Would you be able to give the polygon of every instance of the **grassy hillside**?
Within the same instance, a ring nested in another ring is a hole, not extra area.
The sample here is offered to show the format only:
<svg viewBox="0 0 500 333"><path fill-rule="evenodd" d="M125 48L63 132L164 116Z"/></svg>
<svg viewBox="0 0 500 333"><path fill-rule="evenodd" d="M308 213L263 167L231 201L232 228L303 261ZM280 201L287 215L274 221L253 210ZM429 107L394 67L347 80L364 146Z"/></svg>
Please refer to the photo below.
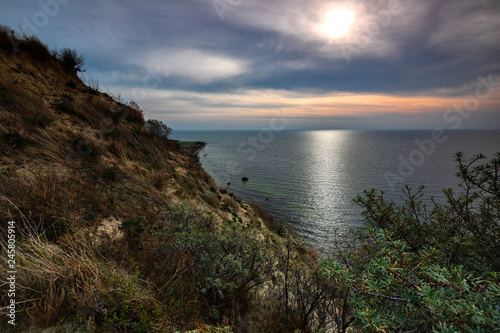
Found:
<svg viewBox="0 0 500 333"><path fill-rule="evenodd" d="M135 103L125 103L84 84L77 75L83 60L73 51L53 52L33 36L18 36L5 27L0 28L0 217L5 230L2 234L2 265L7 268L7 228L9 220L15 222L16 248L16 327L6 323L6 306L2 308L2 330L21 330L51 327L57 331L180 331L196 329L207 332L223 326L220 331L288 331L298 329L309 331L312 324L325 322L336 295L335 290L315 270L317 263L314 252L305 250L290 237L282 237L285 229L258 206L245 204L226 191L220 189L201 167L193 145L181 145L160 136L146 126L142 111ZM1 304L8 305L11 298L1 292Z"/></svg>

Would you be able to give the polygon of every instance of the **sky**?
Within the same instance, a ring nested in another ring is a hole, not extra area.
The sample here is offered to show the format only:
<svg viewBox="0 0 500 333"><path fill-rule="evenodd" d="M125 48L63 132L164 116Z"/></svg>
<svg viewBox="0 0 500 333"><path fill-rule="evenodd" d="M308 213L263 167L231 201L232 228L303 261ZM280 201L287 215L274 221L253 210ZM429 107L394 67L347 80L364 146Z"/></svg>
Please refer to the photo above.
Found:
<svg viewBox="0 0 500 333"><path fill-rule="evenodd" d="M97 81L101 90L127 101L135 101L145 109L145 117L162 120L175 130L228 130L273 128L279 122L287 129L500 129L500 0L309 0L136 0L0 0L0 22L18 31L36 35L51 48L73 47L86 58L86 71L80 75L84 81Z"/></svg>

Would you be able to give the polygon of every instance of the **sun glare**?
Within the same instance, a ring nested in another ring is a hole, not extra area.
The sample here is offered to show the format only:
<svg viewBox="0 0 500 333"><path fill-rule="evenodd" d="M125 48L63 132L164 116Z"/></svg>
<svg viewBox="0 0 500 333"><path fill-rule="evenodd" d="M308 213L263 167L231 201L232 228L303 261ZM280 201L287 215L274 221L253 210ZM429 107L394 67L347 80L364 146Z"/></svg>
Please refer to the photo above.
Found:
<svg viewBox="0 0 500 333"><path fill-rule="evenodd" d="M351 27L354 16L354 13L348 10L344 9L338 9L332 11L327 14L325 18L325 22L322 31L327 35L331 37L338 38L345 36L349 31Z"/></svg>

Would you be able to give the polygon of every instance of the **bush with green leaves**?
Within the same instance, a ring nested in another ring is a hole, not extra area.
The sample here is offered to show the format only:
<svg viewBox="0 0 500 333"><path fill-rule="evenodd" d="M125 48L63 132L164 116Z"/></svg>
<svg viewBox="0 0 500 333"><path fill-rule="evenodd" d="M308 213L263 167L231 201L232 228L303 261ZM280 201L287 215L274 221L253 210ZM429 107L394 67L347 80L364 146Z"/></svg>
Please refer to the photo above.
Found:
<svg viewBox="0 0 500 333"><path fill-rule="evenodd" d="M407 186L404 191L406 198L404 205L398 205L384 197L383 193L372 190L355 199L356 203L364 207L365 227L350 234L338 248L337 257L322 264L322 270L328 277L352 290L351 301L358 329L375 331L416 332L430 331L439 332L456 332L460 331L483 332L500 329L500 295L498 254L500 250L500 153L488 162L482 154L466 162L463 154L457 153L456 158L461 191L457 193L451 189L444 189L446 200L443 204L433 200L430 207L423 202L423 187L414 193Z"/></svg>
<svg viewBox="0 0 500 333"><path fill-rule="evenodd" d="M175 313L183 313L184 318L177 318L182 322L191 322L198 318L216 323L237 313L245 313L250 305L254 290L265 283L270 277L273 268L266 242L260 240L257 229L245 228L238 224L224 222L219 224L213 214L193 208L188 204L180 204L171 207L169 215L162 221L150 226L140 235L144 245L141 255L142 270L150 281L154 281L166 302L173 302L171 307L186 309Z"/></svg>
<svg viewBox="0 0 500 333"><path fill-rule="evenodd" d="M304 247L302 243L293 238L265 237L259 227L243 224L235 218L231 221L222 221L213 213L196 208L188 203L172 205L163 219L150 224L142 223L143 229L127 234L128 240L140 248L136 262L140 263L140 270L146 279L155 285L160 300L167 305L165 311L174 325L189 327L193 322L200 321L223 326L225 319L242 326L254 316L258 316L258 323L253 323L252 330L271 332L288 330L310 332L313 326L319 329L332 328L344 333L352 320L346 302L347 290L328 279L317 270L318 253ZM129 231L133 223L127 223Z"/></svg>

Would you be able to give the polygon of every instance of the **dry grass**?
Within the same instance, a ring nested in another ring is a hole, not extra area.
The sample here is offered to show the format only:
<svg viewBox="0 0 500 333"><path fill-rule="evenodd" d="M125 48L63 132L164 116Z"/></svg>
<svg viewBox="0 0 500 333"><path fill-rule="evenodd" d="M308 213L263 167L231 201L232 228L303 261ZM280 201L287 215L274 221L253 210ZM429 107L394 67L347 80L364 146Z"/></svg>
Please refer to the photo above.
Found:
<svg viewBox="0 0 500 333"><path fill-rule="evenodd" d="M266 227L271 231L279 235L283 235L286 233L285 230L284 226L280 224L278 220L277 220L271 216L261 207L253 203L248 204L258 218L262 219Z"/></svg>
<svg viewBox="0 0 500 333"><path fill-rule="evenodd" d="M13 42L17 37L14 31L8 27L4 25L0 24L0 48L1 48L8 51L12 51L13 49Z"/></svg>
<svg viewBox="0 0 500 333"><path fill-rule="evenodd" d="M224 195L224 202L227 204L228 208L231 212L235 212L235 213L239 211L240 207L239 208L239 203L235 200L234 195L235 194L230 193L230 195Z"/></svg>
<svg viewBox="0 0 500 333"><path fill-rule="evenodd" d="M97 214L102 211L101 204L102 200L100 192L96 190L96 185L84 179L77 173L61 168L50 168L31 171L21 169L15 170L8 174L0 174L0 194L8 198L18 209L13 212L19 220L19 210L25 212L31 221L36 221L38 231L44 233L52 239L56 239L65 233L75 229L84 224L86 212L93 212ZM5 201L0 201L1 212L7 212L12 209L12 205Z"/></svg>
<svg viewBox="0 0 500 333"><path fill-rule="evenodd" d="M119 328L127 323L112 319L114 314L131 316L147 311L151 312L158 304L151 295L151 289L147 283L128 273L103 257L98 252L93 246L91 241L83 235L68 238L58 246L43 240L37 233L25 234L25 238L18 244L16 256L19 269L16 282L19 288L18 295L18 302L22 304L22 314L30 318L30 324L36 327L50 327L65 317L68 313L76 313L86 322L108 324L110 328ZM5 261L6 255L0 260Z"/></svg>
<svg viewBox="0 0 500 333"><path fill-rule="evenodd" d="M143 128L145 124L144 115L143 116L143 111L136 107L133 107L127 106L124 111L126 120L136 124Z"/></svg>
<svg viewBox="0 0 500 333"><path fill-rule="evenodd" d="M84 121L93 128L100 130L105 129L107 123L112 122L112 118L113 112L108 105L104 102L100 96L89 96L80 103L79 102L75 110L77 116Z"/></svg>
<svg viewBox="0 0 500 333"><path fill-rule="evenodd" d="M47 45L41 42L36 36L30 35L22 35L22 39L18 40L19 44L18 45L18 49L22 52L24 52L28 54L34 59L41 62L48 62L53 58L51 53Z"/></svg>
<svg viewBox="0 0 500 333"><path fill-rule="evenodd" d="M201 198L211 206L218 209L220 205L220 200L218 196L218 194L211 192L206 192L201 194Z"/></svg>
<svg viewBox="0 0 500 333"><path fill-rule="evenodd" d="M158 191L162 191L167 181L170 177L169 173L165 171L161 170L152 170L147 177L148 182Z"/></svg>

